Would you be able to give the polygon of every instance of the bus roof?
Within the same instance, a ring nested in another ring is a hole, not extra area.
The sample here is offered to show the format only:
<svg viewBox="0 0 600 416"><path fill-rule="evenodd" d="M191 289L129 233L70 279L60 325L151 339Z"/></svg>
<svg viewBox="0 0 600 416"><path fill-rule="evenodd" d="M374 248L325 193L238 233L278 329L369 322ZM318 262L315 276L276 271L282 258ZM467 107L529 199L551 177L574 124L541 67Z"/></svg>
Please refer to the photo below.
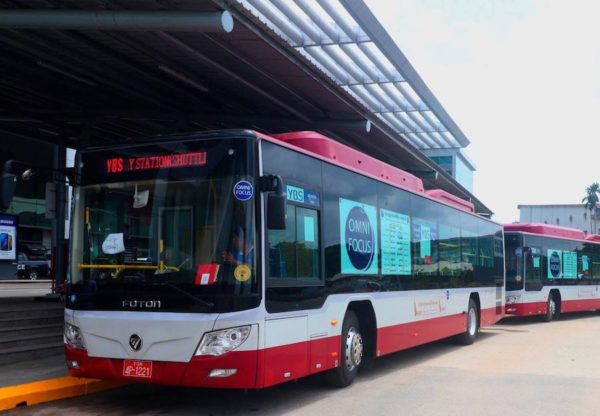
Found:
<svg viewBox="0 0 600 416"><path fill-rule="evenodd" d="M582 240L586 239L585 233L581 230L558 226L540 223L514 223L512 224L504 224L504 230L508 232L512 231L521 232L526 232L528 233L554 237Z"/></svg>
<svg viewBox="0 0 600 416"><path fill-rule="evenodd" d="M452 194L440 189L434 189L426 191L426 195L430 196L430 197L446 203L447 204L457 208L463 210L473 213L475 212L475 207L473 203L464 200Z"/></svg>
<svg viewBox="0 0 600 416"><path fill-rule="evenodd" d="M270 135L270 137L283 142L287 144L318 155L339 165L360 173L366 173L373 177L380 178L399 187L406 189L470 213L475 213L475 207L473 203L464 200L446 191L439 189L425 191L422 180L407 172L379 160L314 131L301 131Z"/></svg>
<svg viewBox="0 0 600 416"><path fill-rule="evenodd" d="M327 159L358 172L364 172L376 177L381 178L403 188L411 190L417 193L424 193L424 186L422 180L411 174L372 157L314 131L302 131L271 135L271 137L300 148L319 155Z"/></svg>
<svg viewBox="0 0 600 416"><path fill-rule="evenodd" d="M587 235L585 239L588 241L596 242L600 242L600 235L596 234L589 234L591 235Z"/></svg>

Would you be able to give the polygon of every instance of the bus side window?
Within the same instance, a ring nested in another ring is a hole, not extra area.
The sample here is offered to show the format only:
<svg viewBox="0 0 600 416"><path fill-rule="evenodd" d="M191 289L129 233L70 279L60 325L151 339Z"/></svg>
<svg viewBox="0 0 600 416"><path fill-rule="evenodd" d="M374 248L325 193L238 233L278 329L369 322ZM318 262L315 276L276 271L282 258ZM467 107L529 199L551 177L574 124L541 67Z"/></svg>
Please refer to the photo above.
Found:
<svg viewBox="0 0 600 416"><path fill-rule="evenodd" d="M268 230L269 278L281 279L282 283L286 279L320 279L319 219L317 210L303 207L288 203L286 211L286 230ZM278 282L270 281L276 286Z"/></svg>
<svg viewBox="0 0 600 416"><path fill-rule="evenodd" d="M541 248L535 247L527 247L525 251L525 290L534 291L538 291L542 289L542 281Z"/></svg>

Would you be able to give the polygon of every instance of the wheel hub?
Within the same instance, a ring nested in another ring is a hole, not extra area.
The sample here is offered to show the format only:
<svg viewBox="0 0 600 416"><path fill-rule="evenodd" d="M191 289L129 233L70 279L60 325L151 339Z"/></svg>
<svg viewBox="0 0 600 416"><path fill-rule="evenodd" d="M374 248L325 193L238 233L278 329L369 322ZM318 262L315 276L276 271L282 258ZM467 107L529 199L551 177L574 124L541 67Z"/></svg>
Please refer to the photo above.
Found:
<svg viewBox="0 0 600 416"><path fill-rule="evenodd" d="M477 318L475 309L471 308L470 310L469 308L468 319L468 330L471 335L475 335L477 328Z"/></svg>
<svg viewBox="0 0 600 416"><path fill-rule="evenodd" d="M351 327L348 332L346 339L345 348L345 358L346 366L349 371L353 371L357 366L359 366L362 360L363 350L363 341L361 336L354 327Z"/></svg>

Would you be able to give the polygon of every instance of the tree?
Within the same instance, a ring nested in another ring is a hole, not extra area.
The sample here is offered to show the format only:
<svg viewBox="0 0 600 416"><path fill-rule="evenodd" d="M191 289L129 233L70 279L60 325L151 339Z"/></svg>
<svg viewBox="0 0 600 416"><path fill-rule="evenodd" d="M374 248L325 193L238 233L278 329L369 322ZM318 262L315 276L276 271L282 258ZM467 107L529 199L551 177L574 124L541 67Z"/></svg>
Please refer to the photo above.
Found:
<svg viewBox="0 0 600 416"><path fill-rule="evenodd" d="M592 229L591 234L596 234L596 219L595 212L597 204L599 201L598 195L600 191L600 183L596 182L586 188L586 196L582 200L586 209L590 211L590 226ZM592 228L592 221L593 220L594 225Z"/></svg>

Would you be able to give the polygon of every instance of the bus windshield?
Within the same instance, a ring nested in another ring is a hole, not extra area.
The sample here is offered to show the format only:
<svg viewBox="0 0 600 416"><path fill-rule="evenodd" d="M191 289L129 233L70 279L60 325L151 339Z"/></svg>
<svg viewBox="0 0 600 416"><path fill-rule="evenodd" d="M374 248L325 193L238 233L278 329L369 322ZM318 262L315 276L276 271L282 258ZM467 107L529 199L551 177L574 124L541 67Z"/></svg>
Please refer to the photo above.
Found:
<svg viewBox="0 0 600 416"><path fill-rule="evenodd" d="M254 218L253 140L222 140L183 142L106 151L83 153L79 159L81 185L76 189L72 226L71 255L68 304L73 309L203 312L219 312L245 309L258 305L258 281L255 269L256 264Z"/></svg>

